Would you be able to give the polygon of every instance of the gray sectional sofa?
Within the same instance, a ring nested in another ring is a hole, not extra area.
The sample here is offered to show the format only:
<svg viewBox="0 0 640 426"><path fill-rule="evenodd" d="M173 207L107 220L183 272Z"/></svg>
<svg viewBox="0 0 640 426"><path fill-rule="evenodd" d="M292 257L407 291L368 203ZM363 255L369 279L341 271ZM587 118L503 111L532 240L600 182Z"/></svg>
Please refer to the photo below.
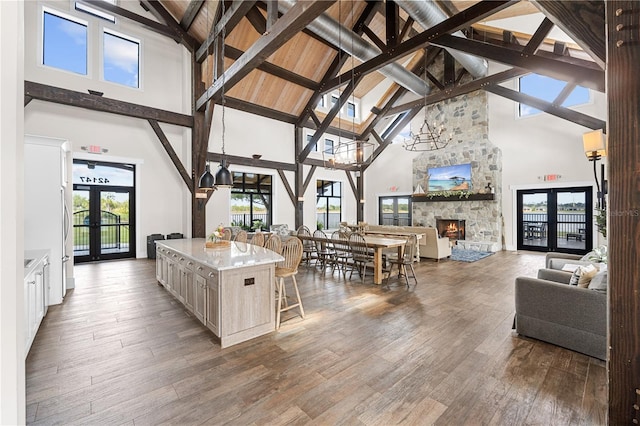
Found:
<svg viewBox="0 0 640 426"><path fill-rule="evenodd" d="M607 349L607 293L594 287L602 284L603 276L606 284L606 272L602 273L598 283L591 288L582 288L569 284L572 274L561 270L565 263L577 264L592 262L580 261L580 256L570 255L555 256L548 253L546 268L539 270L537 278L517 277L515 284L515 329L518 334L547 342L606 361Z"/></svg>

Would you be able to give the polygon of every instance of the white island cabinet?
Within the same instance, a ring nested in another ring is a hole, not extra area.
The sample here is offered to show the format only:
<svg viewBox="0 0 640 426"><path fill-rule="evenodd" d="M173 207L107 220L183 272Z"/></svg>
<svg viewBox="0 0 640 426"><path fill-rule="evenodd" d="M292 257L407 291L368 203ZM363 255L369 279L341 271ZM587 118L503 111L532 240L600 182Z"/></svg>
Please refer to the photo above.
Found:
<svg viewBox="0 0 640 426"><path fill-rule="evenodd" d="M273 251L246 243L232 242L226 248L205 248L205 239L175 239L173 240L156 240L156 275L158 281L208 328L219 338L223 348L275 331L275 264L284 258Z"/></svg>
<svg viewBox="0 0 640 426"><path fill-rule="evenodd" d="M48 250L27 250L25 254L24 281L24 294L25 334L25 342L24 353L26 357L30 349L40 325L47 311L47 305L49 285L49 267L50 263Z"/></svg>

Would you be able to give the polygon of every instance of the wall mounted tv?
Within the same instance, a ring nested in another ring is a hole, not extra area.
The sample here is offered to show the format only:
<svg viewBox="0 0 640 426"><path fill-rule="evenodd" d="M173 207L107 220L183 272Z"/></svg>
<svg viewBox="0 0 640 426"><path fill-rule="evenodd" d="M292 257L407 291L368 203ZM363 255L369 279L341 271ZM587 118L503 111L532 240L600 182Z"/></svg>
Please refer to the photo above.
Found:
<svg viewBox="0 0 640 426"><path fill-rule="evenodd" d="M427 192L456 191L471 191L471 163L466 164L461 164L441 167L429 168L427 171L429 178Z"/></svg>

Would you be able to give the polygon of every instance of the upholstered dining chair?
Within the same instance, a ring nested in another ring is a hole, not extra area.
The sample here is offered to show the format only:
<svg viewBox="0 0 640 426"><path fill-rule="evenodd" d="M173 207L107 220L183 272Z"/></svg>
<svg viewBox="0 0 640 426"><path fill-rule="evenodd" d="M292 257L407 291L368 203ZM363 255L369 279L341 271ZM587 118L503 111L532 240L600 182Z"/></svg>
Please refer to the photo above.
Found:
<svg viewBox="0 0 640 426"><path fill-rule="evenodd" d="M246 243L248 238L247 232L244 230L240 230L236 235L234 241L238 242L242 242Z"/></svg>
<svg viewBox="0 0 640 426"><path fill-rule="evenodd" d="M265 242L264 247L273 251L280 254L282 249L282 243L280 237L276 234L271 234L267 240Z"/></svg>
<svg viewBox="0 0 640 426"><path fill-rule="evenodd" d="M416 234L410 234L407 238L402 257L398 258L397 253L388 256L387 260L390 264L388 275L385 281L387 287L393 268L396 264L398 271L398 278L402 273L404 276L407 288L410 288L408 277L408 269L410 269L416 286L418 283L413 265L415 258L417 243L417 238Z"/></svg>
<svg viewBox="0 0 640 426"><path fill-rule="evenodd" d="M358 233L352 233L349 237L349 245L351 249L354 266L357 269L362 280L364 282L366 274L366 268L369 264L373 265L374 257L369 249L363 236ZM352 267L349 278L351 279L353 271Z"/></svg>
<svg viewBox="0 0 640 426"><path fill-rule="evenodd" d="M256 231L253 236L250 242L252 244L258 246L263 247L265 243L265 237L264 233L257 231Z"/></svg>
<svg viewBox="0 0 640 426"><path fill-rule="evenodd" d="M277 308L276 319L276 329L280 329L281 317L281 313L297 307L301 316L304 320L304 310L296 280L296 275L298 271L298 267L301 261L303 253L303 243L297 238L293 237L286 240L283 244L281 253L285 260L276 264L275 273L277 284L277 290L278 298L276 304ZM291 277L296 299L295 303L289 304L286 298L285 278Z"/></svg>

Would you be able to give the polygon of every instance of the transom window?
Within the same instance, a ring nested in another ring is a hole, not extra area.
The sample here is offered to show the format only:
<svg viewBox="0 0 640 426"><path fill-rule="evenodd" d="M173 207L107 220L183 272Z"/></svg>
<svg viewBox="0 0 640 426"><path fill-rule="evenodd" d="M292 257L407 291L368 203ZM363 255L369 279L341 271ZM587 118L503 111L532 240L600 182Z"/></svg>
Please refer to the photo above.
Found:
<svg viewBox="0 0 640 426"><path fill-rule="evenodd" d="M330 139L325 139L324 142L324 153L327 154L333 155L334 153L334 141Z"/></svg>
<svg viewBox="0 0 640 426"><path fill-rule="evenodd" d="M317 202L316 206L317 226L318 229L337 229L341 220L341 202L342 198L341 191L341 182L328 181L324 180L317 180Z"/></svg>
<svg viewBox="0 0 640 426"><path fill-rule="evenodd" d="M103 19L112 23L115 23L115 16L99 9L78 1L75 1L75 9L79 11L84 12L97 17ZM116 0L100 0L108 3L116 5Z"/></svg>
<svg viewBox="0 0 640 426"><path fill-rule="evenodd" d="M314 135L308 134L306 136L307 145L310 142L313 136ZM317 151L317 141L313 146L313 151Z"/></svg>
<svg viewBox="0 0 640 426"><path fill-rule="evenodd" d="M87 22L79 20L64 14L59 14L45 8L43 12L43 55L42 62L44 65L64 70L83 75L87 75Z"/></svg>
<svg viewBox="0 0 640 426"><path fill-rule="evenodd" d="M233 172L233 186L231 190L231 226L239 226L246 230L254 230L261 229L268 230L272 222L272 176L268 175L249 173Z"/></svg>
<svg viewBox="0 0 640 426"><path fill-rule="evenodd" d="M569 83L549 77L536 74L529 74L519 78L519 88L520 92L552 103L560 102L561 107L568 107L585 104L590 101L590 94L588 89L582 86L576 86L568 94L563 92ZM541 111L533 107L520 103L518 112L520 117L530 116L540 113ZM558 97L562 94L561 98Z"/></svg>

